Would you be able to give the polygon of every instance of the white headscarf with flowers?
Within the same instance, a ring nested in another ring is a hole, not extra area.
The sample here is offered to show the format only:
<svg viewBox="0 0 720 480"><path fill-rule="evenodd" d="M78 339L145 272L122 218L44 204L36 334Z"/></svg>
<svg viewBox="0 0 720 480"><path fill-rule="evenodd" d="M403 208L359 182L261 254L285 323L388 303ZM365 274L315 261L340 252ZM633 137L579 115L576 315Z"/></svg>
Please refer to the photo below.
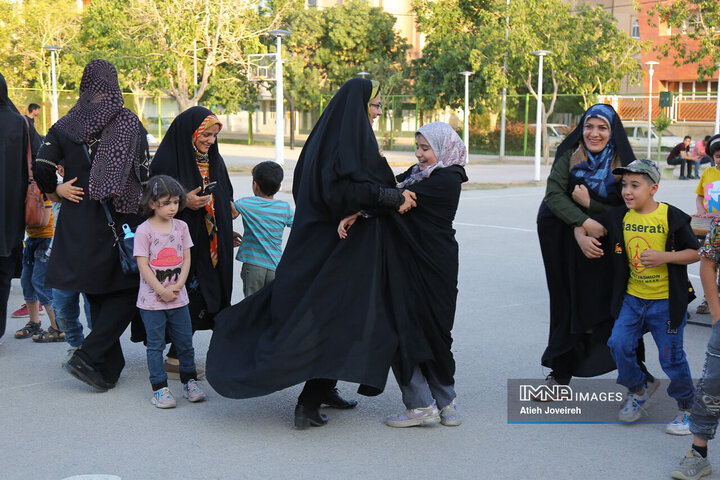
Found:
<svg viewBox="0 0 720 480"><path fill-rule="evenodd" d="M462 140L452 127L446 123L442 122L432 122L419 128L415 135L420 134L429 142L438 162L428 167L424 170L420 169L419 163L413 166L411 171L405 180L397 184L397 188L404 188L408 186L419 182L429 177L436 168L444 168L453 165L465 166L467 157L466 147Z"/></svg>

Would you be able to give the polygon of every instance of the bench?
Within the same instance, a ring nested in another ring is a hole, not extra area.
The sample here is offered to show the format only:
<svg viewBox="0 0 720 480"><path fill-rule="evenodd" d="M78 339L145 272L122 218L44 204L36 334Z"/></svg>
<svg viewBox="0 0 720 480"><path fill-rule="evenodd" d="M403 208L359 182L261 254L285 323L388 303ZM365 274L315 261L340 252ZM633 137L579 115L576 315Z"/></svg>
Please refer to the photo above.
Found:
<svg viewBox="0 0 720 480"><path fill-rule="evenodd" d="M674 173L676 168L680 166L681 165L669 165L665 162L663 166L661 168L661 179L672 179L677 178Z"/></svg>

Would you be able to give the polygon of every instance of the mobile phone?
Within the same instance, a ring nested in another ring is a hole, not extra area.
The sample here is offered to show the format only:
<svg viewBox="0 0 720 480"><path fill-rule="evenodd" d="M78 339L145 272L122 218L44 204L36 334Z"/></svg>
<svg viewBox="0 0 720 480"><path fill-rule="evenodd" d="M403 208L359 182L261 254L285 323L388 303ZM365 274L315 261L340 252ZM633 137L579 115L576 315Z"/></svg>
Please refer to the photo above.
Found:
<svg viewBox="0 0 720 480"><path fill-rule="evenodd" d="M217 182L213 181L204 186L201 192L202 196L211 194L217 186Z"/></svg>

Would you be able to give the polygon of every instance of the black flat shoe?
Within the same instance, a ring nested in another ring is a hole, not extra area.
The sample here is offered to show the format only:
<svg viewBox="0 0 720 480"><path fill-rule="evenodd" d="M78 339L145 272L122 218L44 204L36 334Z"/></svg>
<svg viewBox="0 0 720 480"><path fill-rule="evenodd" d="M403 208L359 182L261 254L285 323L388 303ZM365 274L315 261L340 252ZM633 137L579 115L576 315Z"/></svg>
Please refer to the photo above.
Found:
<svg viewBox="0 0 720 480"><path fill-rule="evenodd" d="M303 430L307 429L311 426L323 426L327 423L328 419L326 415L320 413L318 409L314 409L298 404L295 409L294 426L296 430Z"/></svg>
<svg viewBox="0 0 720 480"><path fill-rule="evenodd" d="M357 401L353 400L347 400L341 397L337 388L334 388L328 392L323 399L322 405L332 408L341 409L349 409L353 408L357 406Z"/></svg>
<svg viewBox="0 0 720 480"><path fill-rule="evenodd" d="M108 389L108 384L97 370L86 362L75 353L64 367L70 374L87 384L99 392L106 392Z"/></svg>

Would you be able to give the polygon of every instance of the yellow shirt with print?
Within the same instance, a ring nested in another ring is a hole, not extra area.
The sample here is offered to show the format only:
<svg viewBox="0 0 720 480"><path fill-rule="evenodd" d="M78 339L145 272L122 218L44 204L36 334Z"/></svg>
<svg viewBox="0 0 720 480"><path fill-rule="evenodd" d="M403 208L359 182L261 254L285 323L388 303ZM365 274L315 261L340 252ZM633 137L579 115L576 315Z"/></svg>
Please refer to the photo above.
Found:
<svg viewBox="0 0 720 480"><path fill-rule="evenodd" d="M626 214L623 221L623 233L630 274L627 286L627 293L639 298L651 300L665 299L669 298L669 288L667 263L650 269L641 263L640 256L643 251L650 249L665 252L669 226L667 217L668 205L660 202L657 209L653 212L648 214L640 214L631 209Z"/></svg>
<svg viewBox="0 0 720 480"><path fill-rule="evenodd" d="M47 226L41 227L31 227L27 226L26 231L29 238L52 238L54 234L54 220L52 210L52 202L45 200L45 208L50 210L50 218Z"/></svg>
<svg viewBox="0 0 720 480"><path fill-rule="evenodd" d="M695 193L704 198L703 203L707 212L720 212L720 170L716 167L711 167L704 170Z"/></svg>

